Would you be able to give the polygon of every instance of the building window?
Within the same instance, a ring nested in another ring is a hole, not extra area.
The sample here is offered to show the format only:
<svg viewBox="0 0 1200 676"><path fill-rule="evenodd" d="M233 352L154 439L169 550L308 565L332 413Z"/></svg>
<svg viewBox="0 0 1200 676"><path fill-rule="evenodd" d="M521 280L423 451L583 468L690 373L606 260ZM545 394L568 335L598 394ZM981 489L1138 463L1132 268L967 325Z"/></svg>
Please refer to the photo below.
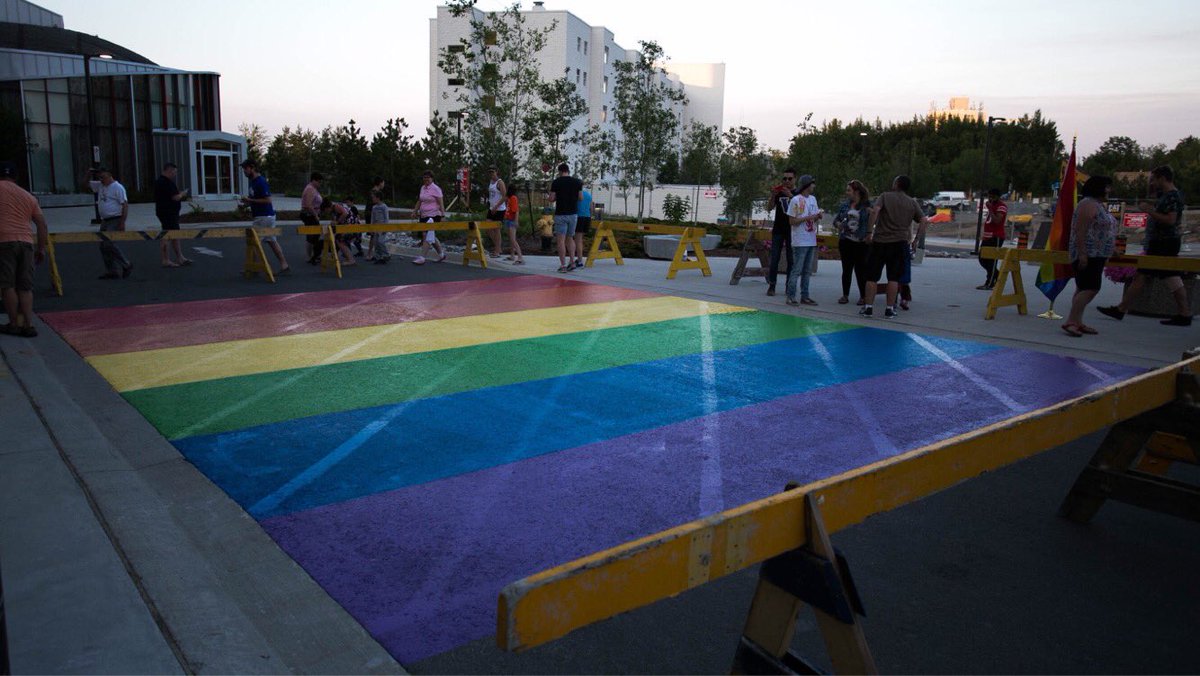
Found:
<svg viewBox="0 0 1200 676"><path fill-rule="evenodd" d="M577 52L583 50L582 46L583 42L581 37L577 37Z"/></svg>
<svg viewBox="0 0 1200 676"><path fill-rule="evenodd" d="M588 53L589 48L588 41L584 41L583 44L583 52L586 56Z"/></svg>
<svg viewBox="0 0 1200 676"><path fill-rule="evenodd" d="M604 76L602 83L602 93L608 93L608 88L609 80L607 76Z"/></svg>
<svg viewBox="0 0 1200 676"><path fill-rule="evenodd" d="M465 49L464 45L460 44L453 45L449 45L446 50L450 53L464 53Z"/></svg>
<svg viewBox="0 0 1200 676"><path fill-rule="evenodd" d="M586 87L588 83L588 74L587 72L583 72L582 76L583 76L582 84Z"/></svg>
<svg viewBox="0 0 1200 676"><path fill-rule="evenodd" d="M576 68L575 72L575 76L576 84L580 84L581 80L581 73L580 69Z"/></svg>
<svg viewBox="0 0 1200 676"><path fill-rule="evenodd" d="M609 49L606 45L604 48L603 55L603 61L606 65L607 64L609 60Z"/></svg>
<svg viewBox="0 0 1200 676"><path fill-rule="evenodd" d="M465 81L461 78L448 78L447 83L450 86L463 86Z"/></svg>
<svg viewBox="0 0 1200 676"><path fill-rule="evenodd" d="M601 118L601 122L607 122L608 116L608 106L602 106Z"/></svg>

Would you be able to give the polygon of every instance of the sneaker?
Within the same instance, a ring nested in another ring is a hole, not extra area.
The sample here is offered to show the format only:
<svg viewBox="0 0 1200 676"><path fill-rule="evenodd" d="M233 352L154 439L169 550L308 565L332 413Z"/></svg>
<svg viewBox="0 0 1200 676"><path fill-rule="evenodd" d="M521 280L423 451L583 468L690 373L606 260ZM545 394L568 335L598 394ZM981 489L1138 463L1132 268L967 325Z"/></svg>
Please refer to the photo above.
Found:
<svg viewBox="0 0 1200 676"><path fill-rule="evenodd" d="M557 268L557 272L562 273L566 273L570 272L573 268L573 267L568 265L566 266L561 266Z"/></svg>
<svg viewBox="0 0 1200 676"><path fill-rule="evenodd" d="M775 286L773 285L769 285L766 294L768 296L775 296L776 294Z"/></svg>
<svg viewBox="0 0 1200 676"><path fill-rule="evenodd" d="M128 278L132 274L133 266L134 265L130 264L124 268L121 274L121 278L124 279Z"/></svg>
<svg viewBox="0 0 1200 676"><path fill-rule="evenodd" d="M586 265L582 259L578 259L577 261L576 259L574 266L577 269L582 268Z"/></svg>
<svg viewBox="0 0 1200 676"><path fill-rule="evenodd" d="M422 256L417 256L419 257L414 258L412 262L415 265L422 265L426 263L426 259Z"/></svg>
<svg viewBox="0 0 1200 676"><path fill-rule="evenodd" d="M802 298L800 302L805 305L815 306L819 304L811 298L806 297Z"/></svg>
<svg viewBox="0 0 1200 676"><path fill-rule="evenodd" d="M1123 320L1126 313L1119 310L1119 306L1108 306L1106 307L1098 307L1097 310L1101 313L1118 321Z"/></svg>
<svg viewBox="0 0 1200 676"><path fill-rule="evenodd" d="M858 313L863 316L868 318L873 316L873 306L868 305L864 305Z"/></svg>
<svg viewBox="0 0 1200 676"><path fill-rule="evenodd" d="M990 290L994 287L986 283L976 287L975 286L976 290Z"/></svg>
<svg viewBox="0 0 1200 676"><path fill-rule="evenodd" d="M785 302L788 305L793 306L797 306L800 304L796 299L792 298L787 298Z"/></svg>
<svg viewBox="0 0 1200 676"><path fill-rule="evenodd" d="M1168 319L1160 321L1160 324L1168 326L1177 326L1184 327L1191 326L1192 322L1192 317L1188 316L1176 315Z"/></svg>
<svg viewBox="0 0 1200 676"><path fill-rule="evenodd" d="M885 308L884 319L894 319L897 315L896 311L891 307Z"/></svg>

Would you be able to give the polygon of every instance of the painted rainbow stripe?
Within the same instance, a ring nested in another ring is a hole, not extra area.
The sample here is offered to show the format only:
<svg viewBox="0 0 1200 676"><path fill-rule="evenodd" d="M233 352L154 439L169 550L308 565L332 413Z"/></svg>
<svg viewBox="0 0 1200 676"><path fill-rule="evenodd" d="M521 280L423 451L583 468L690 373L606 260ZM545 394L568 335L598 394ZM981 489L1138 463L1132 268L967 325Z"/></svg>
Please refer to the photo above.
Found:
<svg viewBox="0 0 1200 676"><path fill-rule="evenodd" d="M1103 386L1136 369L946 339L893 332L547 277L522 277L47 314L43 316L187 457L261 523L267 532L401 661L416 660L485 636L494 629L495 595L505 583L571 559L778 491L788 480L814 480Z"/></svg>

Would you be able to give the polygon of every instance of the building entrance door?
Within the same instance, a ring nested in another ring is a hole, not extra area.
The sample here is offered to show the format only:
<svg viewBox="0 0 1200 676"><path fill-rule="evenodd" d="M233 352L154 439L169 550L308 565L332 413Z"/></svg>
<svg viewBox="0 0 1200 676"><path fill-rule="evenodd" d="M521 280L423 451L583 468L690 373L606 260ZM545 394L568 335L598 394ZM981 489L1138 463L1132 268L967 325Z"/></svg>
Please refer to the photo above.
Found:
<svg viewBox="0 0 1200 676"><path fill-rule="evenodd" d="M200 195L209 196L225 196L232 195L236 192L235 173L235 154L230 152L207 150L200 150L199 155L199 187Z"/></svg>

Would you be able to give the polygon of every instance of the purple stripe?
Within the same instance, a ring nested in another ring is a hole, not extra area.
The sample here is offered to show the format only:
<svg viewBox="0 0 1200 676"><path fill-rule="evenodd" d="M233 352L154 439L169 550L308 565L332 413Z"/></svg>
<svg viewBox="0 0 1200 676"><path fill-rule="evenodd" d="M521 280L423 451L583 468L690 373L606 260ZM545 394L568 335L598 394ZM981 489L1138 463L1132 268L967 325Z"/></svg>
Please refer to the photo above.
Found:
<svg viewBox="0 0 1200 676"><path fill-rule="evenodd" d="M496 598L503 585L546 568L701 517L701 479L708 453L720 453L723 470L721 492L725 506L739 505L779 491L789 479L810 483L882 458L859 414L865 401L890 446L902 452L1009 417L1011 410L946 364L937 364L805 393L481 471L275 518L262 523L271 536L403 663L421 659L493 633ZM959 361L1030 411L1106 385L1071 359L1017 350L998 350ZM1110 364L1089 363L1117 380L1139 370Z"/></svg>

